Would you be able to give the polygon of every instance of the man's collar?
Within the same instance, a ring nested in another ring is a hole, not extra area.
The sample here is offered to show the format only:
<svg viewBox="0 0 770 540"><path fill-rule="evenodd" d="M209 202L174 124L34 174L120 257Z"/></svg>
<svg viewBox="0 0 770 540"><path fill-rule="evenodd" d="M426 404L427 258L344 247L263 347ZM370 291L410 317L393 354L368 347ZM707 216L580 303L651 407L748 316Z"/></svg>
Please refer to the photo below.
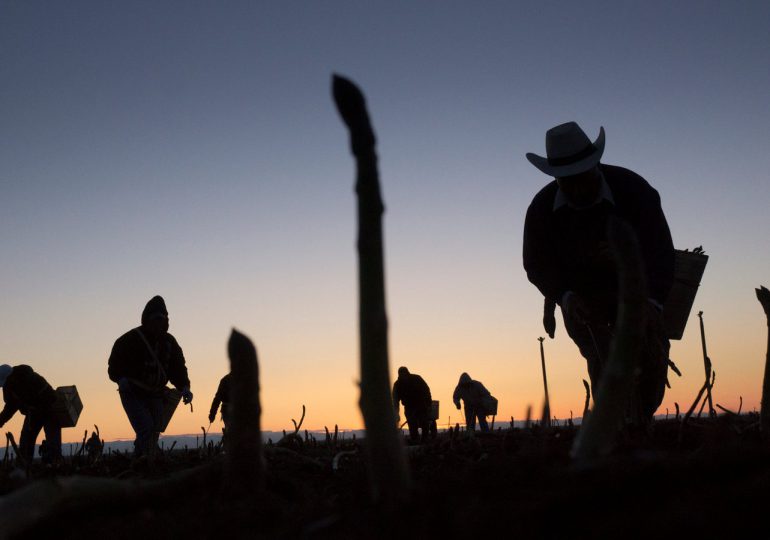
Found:
<svg viewBox="0 0 770 540"><path fill-rule="evenodd" d="M596 201L587 207L582 208L588 208L593 206L604 200L605 200L614 205L614 198L602 172L600 170L601 180L599 192ZM569 202L563 191L559 188L555 196L552 210L555 211L566 205L572 208L577 208Z"/></svg>

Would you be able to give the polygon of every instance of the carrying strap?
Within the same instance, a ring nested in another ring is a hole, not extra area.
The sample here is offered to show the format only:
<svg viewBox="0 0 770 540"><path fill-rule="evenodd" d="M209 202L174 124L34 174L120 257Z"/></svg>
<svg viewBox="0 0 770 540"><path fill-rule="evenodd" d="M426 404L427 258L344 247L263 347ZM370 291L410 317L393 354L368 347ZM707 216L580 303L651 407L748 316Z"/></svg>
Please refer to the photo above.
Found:
<svg viewBox="0 0 770 540"><path fill-rule="evenodd" d="M146 338L142 332L140 328L136 328L135 330L139 335L146 346L151 356L155 362L157 369L156 376L156 380L158 383L158 387L165 386L165 382L168 378L166 372L161 363L155 351ZM141 386L147 386L145 385L140 385ZM163 384L160 382L163 381Z"/></svg>

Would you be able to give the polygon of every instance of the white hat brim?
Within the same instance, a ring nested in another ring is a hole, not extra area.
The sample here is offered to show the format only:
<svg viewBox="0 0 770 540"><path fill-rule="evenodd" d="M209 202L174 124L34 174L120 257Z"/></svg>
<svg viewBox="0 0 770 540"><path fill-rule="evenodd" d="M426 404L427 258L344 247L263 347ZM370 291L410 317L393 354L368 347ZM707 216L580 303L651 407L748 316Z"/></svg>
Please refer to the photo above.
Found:
<svg viewBox="0 0 770 540"><path fill-rule="evenodd" d="M600 132L596 140L593 144L596 149L592 154L578 161L562 166L555 166L549 163L547 158L531 153L526 154L527 159L537 168L544 173L553 177L564 177L579 174L588 170L598 164L603 154L605 143L605 134L602 126Z"/></svg>

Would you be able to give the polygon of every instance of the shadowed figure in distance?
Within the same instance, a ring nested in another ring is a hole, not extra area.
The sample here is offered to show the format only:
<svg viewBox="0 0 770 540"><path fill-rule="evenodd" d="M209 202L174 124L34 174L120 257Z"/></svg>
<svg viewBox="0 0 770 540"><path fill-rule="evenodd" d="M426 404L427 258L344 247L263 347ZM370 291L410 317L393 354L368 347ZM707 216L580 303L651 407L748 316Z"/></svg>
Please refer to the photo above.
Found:
<svg viewBox="0 0 770 540"><path fill-rule="evenodd" d="M411 374L406 367L399 367L398 372L398 377L393 386L393 402L397 419L400 423L399 409L401 401L404 406L404 411L410 434L410 443L427 442L429 434L434 437L436 432L435 423L431 413L432 405L432 399L429 387L422 377L416 374Z"/></svg>
<svg viewBox="0 0 770 540"><path fill-rule="evenodd" d="M108 362L108 374L110 379L117 383L122 405L136 434L134 454L138 457L156 450L163 410L163 398L167 383L171 382L181 392L185 404L192 402L193 396L182 350L173 335L168 333L169 325L168 313L163 297L155 296L146 304L141 317L141 325L127 332L115 341Z"/></svg>
<svg viewBox="0 0 770 540"><path fill-rule="evenodd" d="M208 418L209 422L212 423L215 421L217 412L219 409L221 403L221 416L226 430L230 420L229 408L230 402L230 384L231 374L227 373L220 381L216 392L212 402Z"/></svg>
<svg viewBox="0 0 770 540"><path fill-rule="evenodd" d="M44 430L46 438L46 453L43 461L57 461L61 456L61 426L53 411L53 407L56 400L56 393L50 384L29 366L24 364L15 366L0 365L0 386L3 390L5 406L0 414L0 428L18 412L25 416L19 442L19 452L22 458L29 463L33 460L36 440L41 430Z"/></svg>
<svg viewBox="0 0 770 540"><path fill-rule="evenodd" d="M471 379L468 373L462 373L453 394L453 401L458 411L461 407L460 402L462 399L465 410L466 426L469 431L475 431L476 418L478 417L479 427L482 432L488 432L489 428L486 417L489 413L489 408L492 397L490 393L481 382Z"/></svg>
<svg viewBox="0 0 770 540"><path fill-rule="evenodd" d="M641 176L627 169L599 163L604 150L605 136L603 127L593 143L574 121L551 128L546 134L547 158L530 153L526 157L536 168L555 179L537 193L527 211L524 229L523 262L528 278L545 296L544 324L551 337L555 326L555 320L548 320L549 298L560 306L567 332L586 360L590 379L595 392L608 356L616 319L618 288L617 268L607 238L607 220L614 215L629 225L638 240L649 297L645 310L645 337L639 361L640 372L634 388L629 418L635 423L647 424L662 401L666 380L670 344L663 326L662 310L673 282L674 252L670 231L661 207L659 194Z"/></svg>

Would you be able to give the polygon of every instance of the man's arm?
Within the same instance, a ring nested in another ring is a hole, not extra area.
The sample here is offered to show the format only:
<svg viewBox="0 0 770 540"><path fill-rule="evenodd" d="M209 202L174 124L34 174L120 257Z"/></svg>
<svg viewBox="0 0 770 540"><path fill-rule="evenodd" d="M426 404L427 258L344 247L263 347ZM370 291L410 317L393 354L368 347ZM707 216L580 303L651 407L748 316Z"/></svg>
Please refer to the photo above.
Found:
<svg viewBox="0 0 770 540"><path fill-rule="evenodd" d="M190 382L183 352L181 348L173 336L168 335L171 349L170 351L169 370L168 376L170 381L176 388L181 390L190 388Z"/></svg>
<svg viewBox="0 0 770 540"><path fill-rule="evenodd" d="M392 395L393 405L396 412L398 413L399 409L399 404L400 398L399 394L398 381L393 385Z"/></svg>
<svg viewBox="0 0 770 540"><path fill-rule="evenodd" d="M637 232L647 275L649 296L660 305L664 305L673 284L675 255L673 243L669 227L661 206L659 194L654 188L650 187L640 205L639 227Z"/></svg>
<svg viewBox="0 0 770 540"><path fill-rule="evenodd" d="M460 408L461 390L461 386L458 384L455 389L453 393L453 402L458 409Z"/></svg>
<svg viewBox="0 0 770 540"><path fill-rule="evenodd" d="M5 404L5 406L0 414L0 428L13 417L18 410L18 406L12 401Z"/></svg>
<svg viewBox="0 0 770 540"><path fill-rule="evenodd" d="M527 210L524 227L523 250L523 265L529 281L535 285L546 298L552 299L561 305L562 298L567 289L558 266L555 254L555 247L548 236L548 222L553 211L545 203L539 194Z"/></svg>
<svg viewBox="0 0 770 540"><path fill-rule="evenodd" d="M108 375L109 379L116 383L120 381L120 379L126 376L125 371L125 363L126 363L124 351L124 345L120 338L114 342L108 362Z"/></svg>

